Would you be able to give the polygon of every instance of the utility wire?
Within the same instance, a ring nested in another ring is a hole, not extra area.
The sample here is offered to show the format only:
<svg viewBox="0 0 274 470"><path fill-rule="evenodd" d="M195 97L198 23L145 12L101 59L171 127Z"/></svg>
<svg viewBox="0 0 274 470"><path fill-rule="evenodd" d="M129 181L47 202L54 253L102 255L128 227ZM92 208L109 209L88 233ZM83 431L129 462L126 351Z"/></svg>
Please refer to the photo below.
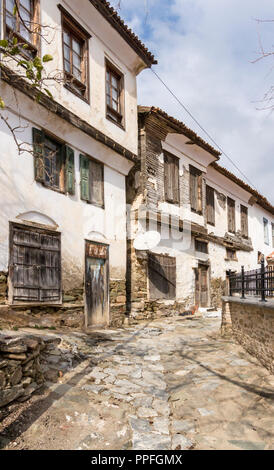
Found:
<svg viewBox="0 0 274 470"><path fill-rule="evenodd" d="M245 179L249 184L251 186L257 191L256 187L234 162L223 150L216 142L211 136L186 107L182 102L169 87L163 80L155 71L153 68L149 68L152 72L164 86L173 97L185 111L193 120L214 144L220 151L231 163Z"/></svg>

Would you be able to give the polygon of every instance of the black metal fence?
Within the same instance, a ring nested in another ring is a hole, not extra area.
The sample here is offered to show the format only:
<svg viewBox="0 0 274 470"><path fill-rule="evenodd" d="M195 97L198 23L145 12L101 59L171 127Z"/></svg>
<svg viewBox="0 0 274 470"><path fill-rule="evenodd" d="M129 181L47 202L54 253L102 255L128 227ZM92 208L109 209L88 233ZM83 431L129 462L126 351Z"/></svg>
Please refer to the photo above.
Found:
<svg viewBox="0 0 274 470"><path fill-rule="evenodd" d="M261 268L249 271L245 271L243 265L242 268L241 273L233 273L230 271L228 276L229 282L229 295L232 296L236 294L240 294L242 299L246 299L246 295L260 297L261 301L268 301L265 299L269 298L274 297L274 266L265 266L264 260L261 261Z"/></svg>

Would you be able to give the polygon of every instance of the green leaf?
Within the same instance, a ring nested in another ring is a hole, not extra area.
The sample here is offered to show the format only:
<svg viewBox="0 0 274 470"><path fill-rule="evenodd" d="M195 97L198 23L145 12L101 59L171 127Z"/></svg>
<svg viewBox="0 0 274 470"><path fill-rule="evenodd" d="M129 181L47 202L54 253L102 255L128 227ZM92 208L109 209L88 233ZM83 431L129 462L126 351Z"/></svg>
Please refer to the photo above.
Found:
<svg viewBox="0 0 274 470"><path fill-rule="evenodd" d="M37 55L33 61L33 64L35 68L39 68L43 67L42 64L41 60Z"/></svg>
<svg viewBox="0 0 274 470"><path fill-rule="evenodd" d="M0 108L3 109L5 108L5 103L0 96Z"/></svg>
<svg viewBox="0 0 274 470"><path fill-rule="evenodd" d="M17 12L17 5L15 5L13 9L13 15L15 16Z"/></svg>
<svg viewBox="0 0 274 470"><path fill-rule="evenodd" d="M24 49L28 49L29 47L29 45L27 44L23 44L22 48Z"/></svg>
<svg viewBox="0 0 274 470"><path fill-rule="evenodd" d="M20 53L20 49L16 46L12 48L9 53L13 56L18 54Z"/></svg>
<svg viewBox="0 0 274 470"><path fill-rule="evenodd" d="M9 40L4 39L2 40L0 40L0 47L7 48L9 44L8 41Z"/></svg>
<svg viewBox="0 0 274 470"><path fill-rule="evenodd" d="M13 37L13 44L14 46L18 44L18 39L15 37Z"/></svg>
<svg viewBox="0 0 274 470"><path fill-rule="evenodd" d="M45 89L45 91L52 100L53 98L53 96L51 92L47 89Z"/></svg>
<svg viewBox="0 0 274 470"><path fill-rule="evenodd" d="M47 54L43 56L43 62L45 63L53 60L53 57L51 55Z"/></svg>

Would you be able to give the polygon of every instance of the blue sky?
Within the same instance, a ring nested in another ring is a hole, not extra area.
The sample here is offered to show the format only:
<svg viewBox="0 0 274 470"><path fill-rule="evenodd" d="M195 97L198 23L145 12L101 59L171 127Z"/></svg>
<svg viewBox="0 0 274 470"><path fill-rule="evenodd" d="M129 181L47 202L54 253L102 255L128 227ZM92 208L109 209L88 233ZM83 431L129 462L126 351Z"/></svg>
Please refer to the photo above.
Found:
<svg viewBox="0 0 274 470"><path fill-rule="evenodd" d="M259 55L259 37L266 51L270 50L274 43L274 23L257 23L256 19L274 19L273 3L269 0L168 0L120 0L119 14L155 55L159 64L154 68L157 72L222 148L230 156L256 188L274 204L274 114L267 110L257 110L264 106L261 101L265 93L274 82L274 56L256 63L252 63ZM138 77L138 104L158 106L182 121L194 130L202 137L210 141L186 113L169 94L148 69ZM221 156L221 164L243 178L224 156ZM111 0L111 4L115 7L119 4L119 0Z"/></svg>

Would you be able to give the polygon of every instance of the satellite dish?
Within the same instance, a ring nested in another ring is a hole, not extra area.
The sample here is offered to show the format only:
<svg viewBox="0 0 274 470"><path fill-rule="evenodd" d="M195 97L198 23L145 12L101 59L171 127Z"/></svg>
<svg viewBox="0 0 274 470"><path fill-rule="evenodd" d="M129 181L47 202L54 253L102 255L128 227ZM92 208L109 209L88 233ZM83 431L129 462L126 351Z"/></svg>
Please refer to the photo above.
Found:
<svg viewBox="0 0 274 470"><path fill-rule="evenodd" d="M161 234L156 231L148 231L148 232L141 234L137 235L136 239L134 241L134 248L137 250L148 250L153 248L157 246L159 243L161 239Z"/></svg>

